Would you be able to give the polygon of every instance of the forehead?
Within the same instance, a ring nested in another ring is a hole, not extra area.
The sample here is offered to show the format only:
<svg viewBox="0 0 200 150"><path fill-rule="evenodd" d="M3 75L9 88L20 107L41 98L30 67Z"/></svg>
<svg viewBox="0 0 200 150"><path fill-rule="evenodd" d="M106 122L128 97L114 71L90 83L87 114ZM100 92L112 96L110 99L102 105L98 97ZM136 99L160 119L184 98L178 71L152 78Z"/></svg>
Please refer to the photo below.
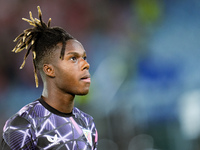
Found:
<svg viewBox="0 0 200 150"><path fill-rule="evenodd" d="M85 50L81 43L79 41L72 39L70 41L69 39L66 43L65 51L65 55L69 53L70 52L74 52L82 54L85 53Z"/></svg>
<svg viewBox="0 0 200 150"><path fill-rule="evenodd" d="M82 55L86 55L86 53L84 49L84 48L80 42L74 39L71 39L67 41L66 40L65 53L64 57L66 57L71 54ZM62 43L58 43L56 47L57 47L55 51L54 52L54 53L51 58L52 58L52 62L56 62L62 60L60 59L59 59L61 55Z"/></svg>

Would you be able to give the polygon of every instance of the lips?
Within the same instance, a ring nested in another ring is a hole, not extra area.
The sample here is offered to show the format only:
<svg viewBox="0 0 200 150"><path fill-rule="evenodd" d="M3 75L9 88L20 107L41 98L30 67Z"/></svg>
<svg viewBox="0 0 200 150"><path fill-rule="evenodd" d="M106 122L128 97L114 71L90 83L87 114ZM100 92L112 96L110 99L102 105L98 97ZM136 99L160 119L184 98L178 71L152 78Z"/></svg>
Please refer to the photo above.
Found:
<svg viewBox="0 0 200 150"><path fill-rule="evenodd" d="M91 82L90 75L86 75L82 77L81 80L82 81L90 83Z"/></svg>

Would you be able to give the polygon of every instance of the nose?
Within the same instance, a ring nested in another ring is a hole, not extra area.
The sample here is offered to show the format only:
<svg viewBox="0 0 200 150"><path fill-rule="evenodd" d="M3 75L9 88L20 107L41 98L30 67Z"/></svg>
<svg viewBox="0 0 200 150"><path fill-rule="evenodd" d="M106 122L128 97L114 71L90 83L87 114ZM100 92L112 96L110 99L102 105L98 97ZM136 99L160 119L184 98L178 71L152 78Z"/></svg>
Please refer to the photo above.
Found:
<svg viewBox="0 0 200 150"><path fill-rule="evenodd" d="M86 69L89 70L90 66L90 65L87 61L83 59L83 63L81 71L82 69L82 71Z"/></svg>

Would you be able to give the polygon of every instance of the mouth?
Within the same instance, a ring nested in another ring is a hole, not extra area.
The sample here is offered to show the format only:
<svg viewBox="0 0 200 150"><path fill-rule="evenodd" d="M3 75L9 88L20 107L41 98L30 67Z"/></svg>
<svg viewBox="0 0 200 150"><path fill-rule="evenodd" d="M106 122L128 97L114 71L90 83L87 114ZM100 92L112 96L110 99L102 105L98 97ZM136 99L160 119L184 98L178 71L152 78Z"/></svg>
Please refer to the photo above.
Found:
<svg viewBox="0 0 200 150"><path fill-rule="evenodd" d="M91 82L91 80L90 75L86 75L82 77L81 80L82 81L89 83Z"/></svg>

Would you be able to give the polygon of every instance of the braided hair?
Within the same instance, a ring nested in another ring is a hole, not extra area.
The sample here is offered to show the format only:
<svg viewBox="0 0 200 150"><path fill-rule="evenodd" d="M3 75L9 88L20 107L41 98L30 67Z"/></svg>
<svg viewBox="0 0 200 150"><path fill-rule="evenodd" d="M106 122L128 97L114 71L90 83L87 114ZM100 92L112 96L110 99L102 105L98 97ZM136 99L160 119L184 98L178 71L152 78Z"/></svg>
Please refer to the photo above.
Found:
<svg viewBox="0 0 200 150"><path fill-rule="evenodd" d="M22 64L20 67L21 70L24 66L28 55L29 55L30 51L32 51L32 55L34 70L34 72L36 87L38 87L38 83L37 70L41 70L43 66L43 65L48 59L48 58L56 48L56 45L61 42L62 44L62 48L60 54L60 59L64 58L66 42L67 40L74 39L70 34L60 27L50 27L51 19L50 17L47 24L43 23L42 17L42 13L40 8L39 6L37 7L38 11L38 15L39 19L35 18L36 19L33 19L31 11L29 12L30 16L30 20L25 18L21 19L29 23L34 28L30 28L23 31L20 35L15 38L14 42L18 42L17 43L12 52L18 53L25 49L27 50L26 54L24 55L24 59Z"/></svg>

